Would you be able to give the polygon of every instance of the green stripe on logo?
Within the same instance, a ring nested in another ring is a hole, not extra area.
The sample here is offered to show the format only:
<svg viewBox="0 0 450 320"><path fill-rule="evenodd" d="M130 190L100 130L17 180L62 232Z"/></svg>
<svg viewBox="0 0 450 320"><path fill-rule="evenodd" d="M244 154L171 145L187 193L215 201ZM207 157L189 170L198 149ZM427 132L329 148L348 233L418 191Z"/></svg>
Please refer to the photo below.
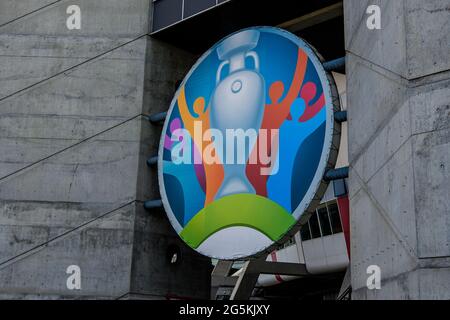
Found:
<svg viewBox="0 0 450 320"><path fill-rule="evenodd" d="M211 235L225 228L236 226L243 226L252 228L261 232L273 241L279 240L295 223L295 219L282 207L276 203L264 197L252 194L237 194L224 197L210 204L193 217L185 227L180 234L184 241L193 248L196 248Z"/></svg>

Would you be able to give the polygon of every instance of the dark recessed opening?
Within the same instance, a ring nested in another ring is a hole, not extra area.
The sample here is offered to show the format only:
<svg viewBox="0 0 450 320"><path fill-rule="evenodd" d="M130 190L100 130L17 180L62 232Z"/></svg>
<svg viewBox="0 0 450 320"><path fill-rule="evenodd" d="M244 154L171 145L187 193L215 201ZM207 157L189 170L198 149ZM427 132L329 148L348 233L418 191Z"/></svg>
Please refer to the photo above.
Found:
<svg viewBox="0 0 450 320"><path fill-rule="evenodd" d="M224 4L187 19L156 33L152 36L195 54L200 55L218 41L231 33L247 27L262 25L275 26L310 13L342 2L338 0L292 1L288 0L233 0ZM297 32L298 36L303 38L316 48L326 61L345 56L344 37L344 26L343 15L317 24Z"/></svg>

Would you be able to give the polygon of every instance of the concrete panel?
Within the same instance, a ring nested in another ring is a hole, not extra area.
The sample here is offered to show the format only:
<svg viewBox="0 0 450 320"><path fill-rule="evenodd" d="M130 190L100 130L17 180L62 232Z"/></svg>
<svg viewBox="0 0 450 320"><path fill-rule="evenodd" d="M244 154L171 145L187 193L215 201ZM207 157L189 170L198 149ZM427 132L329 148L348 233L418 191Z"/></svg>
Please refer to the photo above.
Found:
<svg viewBox="0 0 450 320"><path fill-rule="evenodd" d="M404 248L399 242L393 231L389 227L381 215L371 203L370 198L361 190L354 198L351 203L352 212L359 213L351 218L351 257L352 279L352 287L355 291L361 288L366 288L366 282L368 277L367 268L371 265L376 265L380 267L383 278L394 277L405 271L402 270L414 270L415 264ZM358 238L358 242L354 241Z"/></svg>
<svg viewBox="0 0 450 320"><path fill-rule="evenodd" d="M421 269L418 271L419 277L420 298L424 300L450 300L450 281L448 281L450 278L450 268L446 268L432 269Z"/></svg>
<svg viewBox="0 0 450 320"><path fill-rule="evenodd" d="M350 52L347 57L348 87L347 91L349 124L350 122L349 132L349 160L351 164L364 152L366 147L371 144L380 131L389 123L391 118L396 114L407 98L407 88L400 78L362 60Z"/></svg>
<svg viewBox="0 0 450 320"><path fill-rule="evenodd" d="M0 138L0 147L2 151L0 154L0 177L2 178L9 174L21 169L25 166L32 164L38 159L42 159L49 155L53 154L78 142L78 140L63 140L41 139L22 139Z"/></svg>
<svg viewBox="0 0 450 320"><path fill-rule="evenodd" d="M55 2L55 0L23 0L19 1L15 0L4 0L0 2L0 26L19 18L23 16L31 13Z"/></svg>
<svg viewBox="0 0 450 320"><path fill-rule="evenodd" d="M55 237L59 236L68 230L74 229L87 222L97 218L117 208L121 204L99 203L89 204L73 202L18 201L10 200L2 200L0 203L0 209L1 213L0 218L1 223L0 228L0 243L2 243L2 249L0 253L0 264L12 258L44 243Z"/></svg>
<svg viewBox="0 0 450 320"><path fill-rule="evenodd" d="M413 137L414 159L414 177L416 210L419 244L419 253L420 257L431 257L450 256L450 205L449 201L450 189L450 128L418 135Z"/></svg>
<svg viewBox="0 0 450 320"><path fill-rule="evenodd" d="M137 167L139 154L141 118L135 119L75 146L0 181L0 223L4 240L8 246L1 250L2 254L1 259L5 260L59 233L61 228L75 227L125 204L136 198ZM56 223L61 220L61 224Z"/></svg>
<svg viewBox="0 0 450 320"><path fill-rule="evenodd" d="M131 278L131 293L149 296L158 296L170 298L184 298L205 299L209 298L210 274L212 270L211 261L205 257L200 255L185 245L172 228L164 213L160 210L146 211L140 206L136 212L132 273ZM181 251L178 264L171 264L168 248L175 245L179 247Z"/></svg>
<svg viewBox="0 0 450 320"><path fill-rule="evenodd" d="M387 278L382 281L380 290L369 290L366 288L361 288L352 292L352 299L355 300L414 300L446 300L450 299L450 283L448 280L450 277L450 268L423 268L391 278Z"/></svg>
<svg viewBox="0 0 450 320"><path fill-rule="evenodd" d="M14 262L0 265L0 293L4 298L11 297L33 298L42 293L44 297L53 296L71 298L78 296L86 298L106 297L115 298L128 291L133 239L134 216L135 204L131 204L89 224L79 230L53 240L44 247L37 248L22 257L17 257ZM69 265L78 265L81 270L81 290L69 290L66 285L67 277L66 270Z"/></svg>
<svg viewBox="0 0 450 320"><path fill-rule="evenodd" d="M99 133L123 122L132 117L141 113L142 109L144 70L142 66L145 60L146 39L141 39L114 51L97 60L92 61L11 98L4 101L0 104L0 137L0 147L8 152L0 153L1 177L63 149L75 143Z"/></svg>
<svg viewBox="0 0 450 320"><path fill-rule="evenodd" d="M351 242L352 286L357 289L366 285L367 276L365 271L369 265L379 265L384 276L390 278L402 273L406 270L413 270L417 264L415 257L416 239L413 180L410 174L412 170L411 142L409 140L380 171L368 182L367 187L369 194L363 189L359 190L350 200L351 212ZM397 201L389 201L394 193Z"/></svg>
<svg viewBox="0 0 450 320"><path fill-rule="evenodd" d="M159 143L160 127L151 125L142 116L143 109L149 114L167 109L174 92L176 80L181 79L193 61L192 56L146 36L149 17L149 0L117 1L105 0L95 1L83 0L78 3L82 10L82 30L69 31L65 28L66 8L70 1L62 1L17 20L0 28L0 69L5 70L0 79L0 143L0 298L42 298L47 299L140 297L144 298L189 297L207 297L209 293L209 261L186 249L162 213L157 217L144 210L142 200L159 197L154 171L148 170L144 162ZM65 268L70 264L79 264L82 270L82 291L67 291ZM182 261L181 266L172 266L167 259L167 246L174 243L181 245ZM27 10L37 3L29 0ZM112 218L116 212L121 218ZM139 214L139 223L133 220ZM136 37L140 38L123 46Z"/></svg>
<svg viewBox="0 0 450 320"><path fill-rule="evenodd" d="M63 36L80 36L118 38L128 38L148 33L149 0L131 0L127 1L113 0L79 0L75 3L81 8L81 30L69 30L66 25L66 21L69 16L66 12L68 6L75 4L70 0L61 0L52 5L44 8L22 18L1 27L2 34L5 34Z"/></svg>
<svg viewBox="0 0 450 320"><path fill-rule="evenodd" d="M448 70L450 69L450 52L449 48L450 40L450 5L448 0L407 0L405 3L406 16L407 44L408 78L413 79Z"/></svg>
<svg viewBox="0 0 450 320"><path fill-rule="evenodd" d="M350 167L349 171L348 186L349 195L349 199L352 200L352 198L358 194L362 187L362 183L361 183L360 179L362 179L363 171L363 163L362 159L358 159L358 160L351 162L349 162Z"/></svg>
<svg viewBox="0 0 450 320"><path fill-rule="evenodd" d="M366 26L366 8L373 2L369 0L344 0L344 16L345 24L344 22L345 34L345 47L348 48L353 41L353 39L358 32L358 29Z"/></svg>
<svg viewBox="0 0 450 320"><path fill-rule="evenodd" d="M0 67L3 71L0 80L0 99L16 92L95 57L146 34L148 29L147 16L149 9L149 0L116 1L106 0L95 1L83 0L77 2L82 11L82 26L80 30L68 30L66 26L66 7L74 3L70 1L60 1L43 9L8 24L0 27L1 36L0 41Z"/></svg>
<svg viewBox="0 0 450 320"><path fill-rule="evenodd" d="M139 150L140 125L141 121L139 117L75 146L50 158L0 181L0 200L7 200L11 199L26 201L33 200L63 202L118 202L123 203L135 198L136 192L136 172Z"/></svg>
<svg viewBox="0 0 450 320"><path fill-rule="evenodd" d="M0 35L0 65L2 69L2 74L0 80L1 87L0 98L4 98L47 79L55 76L93 58L106 53L132 40L127 38L121 41L117 40L96 38L66 37L28 36L16 35ZM122 59L124 59L127 53L129 59L138 58L134 49L129 52L122 51Z"/></svg>
<svg viewBox="0 0 450 320"><path fill-rule="evenodd" d="M146 56L144 93L143 114L152 114L167 111L174 96L176 89L176 84L178 80L182 80L189 69L195 63L195 58L193 55L150 37L147 43ZM160 198L159 191L157 170L156 165L149 169L146 164L147 159L157 154L161 135L162 125L154 125L144 121L142 128L140 158L139 167L138 188L138 199L144 201L144 200Z"/></svg>
<svg viewBox="0 0 450 320"><path fill-rule="evenodd" d="M50 108L63 108L58 104L49 104L47 99L66 104L71 110L78 111L73 102L76 98L85 103L91 98L91 103L97 99L98 105L107 105L111 111L114 106L106 103L120 103L126 93L130 93L132 87L136 86L136 79L142 82L143 70L137 68L142 65L145 58L145 39L141 39L104 55L98 59L82 65L77 68L55 77L32 89L37 97L30 101L29 97L21 95L27 102L20 101L14 106L14 102L5 101L10 105L10 110L17 110L13 107L20 106L20 110L24 110L31 105L43 113L51 113ZM5 97L55 75L87 59L76 56L77 52L68 52L72 57L68 58L57 56L49 56L52 50L57 49L52 45L56 40L47 45L54 48L46 50L43 56L24 56L14 52L8 52L1 58L0 64L3 71L0 80L1 87L0 97ZM5 43L4 39L0 38L0 45L15 47L15 43ZM28 42L30 37L21 37L21 41ZM93 50L91 46L85 46L85 50ZM103 97L111 101L99 101ZM92 88L92 81L96 84L96 88ZM57 42L64 47L64 42ZM24 93L32 95L29 90ZM99 50L107 49L100 46ZM53 92L51 87L56 85ZM41 106L45 100L45 107ZM43 95L44 89L48 89ZM90 55L87 51L85 55ZM56 96L51 96L52 92Z"/></svg>
<svg viewBox="0 0 450 320"><path fill-rule="evenodd" d="M379 290L374 289L370 291L366 286L352 292L352 300L415 300L420 299L419 272L415 271L399 275L393 278L385 278L382 271L381 275L382 279L381 284L381 289Z"/></svg>
<svg viewBox="0 0 450 320"><path fill-rule="evenodd" d="M357 161L362 161L362 171L360 171L362 177L366 182L374 176L392 157L404 145L411 135L410 114L409 101L403 103L399 110L390 118L384 126L370 142L366 144L364 152Z"/></svg>
<svg viewBox="0 0 450 320"><path fill-rule="evenodd" d="M450 80L446 80L444 81L438 81L429 85L422 86L414 90L414 92L410 99L412 126L412 135L443 129L450 127ZM450 78L450 73L448 73L446 78Z"/></svg>
<svg viewBox="0 0 450 320"><path fill-rule="evenodd" d="M358 56L398 75L406 77L406 34L404 16L404 7L403 0L395 0L397 1L385 0L363 1L357 0L348 0L343 2L345 10L344 15L346 30L346 46L347 50ZM366 22L369 16L365 13L369 5L378 5L381 9L381 30L371 30L367 28Z"/></svg>
<svg viewBox="0 0 450 320"><path fill-rule="evenodd" d="M176 90L176 83L184 78L187 72L196 60L194 55L153 38L148 38L152 40L147 42L147 57L145 69L146 73L145 79L144 110L147 114L151 107L151 112L167 111Z"/></svg>
<svg viewBox="0 0 450 320"><path fill-rule="evenodd" d="M349 0L344 1L346 48L353 53L381 67L397 74L407 79L413 79L448 70L450 69L450 52L447 47L450 40L449 26L450 12L447 0L433 0L425 2L421 0L399 0L395 1L385 0L368 1ZM366 26L367 16L366 11L367 7L373 4L381 7L381 30L369 30Z"/></svg>
<svg viewBox="0 0 450 320"><path fill-rule="evenodd" d="M416 249L417 245L414 199L414 178L410 175L413 170L412 147L412 143L408 140L395 154L391 160L378 172L374 176L368 183L368 187L373 197L384 210L390 220L396 229L395 233L407 242L407 245L412 249L411 255L417 255ZM390 201L394 195L396 201Z"/></svg>

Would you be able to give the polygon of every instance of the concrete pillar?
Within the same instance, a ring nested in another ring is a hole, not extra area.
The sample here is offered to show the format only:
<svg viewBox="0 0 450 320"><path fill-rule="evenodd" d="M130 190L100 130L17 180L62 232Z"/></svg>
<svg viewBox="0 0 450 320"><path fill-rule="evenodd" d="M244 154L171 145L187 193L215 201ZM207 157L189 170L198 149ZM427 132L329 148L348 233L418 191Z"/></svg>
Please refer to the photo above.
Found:
<svg viewBox="0 0 450 320"><path fill-rule="evenodd" d="M171 228L163 212L146 212L142 201L158 197L156 173L145 166L145 160L156 152L161 129L150 125L142 115L168 109L175 83L194 61L191 55L154 40L147 35L151 19L151 1L80 0L76 3L81 9L81 30L68 30L66 26L67 8L73 1L24 0L20 1L5 0L0 3L0 134L0 298L162 298L178 296L199 298L209 296L209 261L182 247L183 255L180 265L171 265L167 253L167 246L175 244L182 246L176 234ZM66 268L77 264L81 270L81 290L68 290Z"/></svg>
<svg viewBox="0 0 450 320"><path fill-rule="evenodd" d="M344 0L347 61L347 88L349 127L350 197L351 219L351 263L353 299L450 299L450 110L450 32L450 9L448 0L362 0ZM369 290L366 285L367 277L366 270L369 265L378 265L381 269L381 290ZM369 30L366 25L368 5L378 5L381 9L381 30Z"/></svg>

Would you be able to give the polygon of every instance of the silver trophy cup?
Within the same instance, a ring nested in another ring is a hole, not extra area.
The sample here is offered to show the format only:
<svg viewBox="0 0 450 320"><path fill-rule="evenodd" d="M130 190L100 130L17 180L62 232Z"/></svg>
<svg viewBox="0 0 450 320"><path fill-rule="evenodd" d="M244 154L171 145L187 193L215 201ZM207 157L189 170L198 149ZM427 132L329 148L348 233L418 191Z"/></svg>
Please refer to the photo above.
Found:
<svg viewBox="0 0 450 320"><path fill-rule="evenodd" d="M217 71L216 86L210 100L210 121L211 127L220 131L225 139L224 145L215 144L216 150L222 153L222 158L224 162L224 179L215 197L216 200L228 195L244 193L251 193L255 194L255 190L248 180L245 171L247 161L257 139L250 139L250 134L246 135L248 128L257 133L261 126L265 104L265 82L259 71L259 58L256 52L251 50L256 47L259 39L259 32L254 30L247 30L233 35L225 40L217 49L218 58L222 61ZM229 66L228 75L222 79L222 74L225 66ZM242 142L242 134L246 141L244 145L238 143L240 138ZM232 142L234 146L231 150L225 146ZM229 141L232 133L234 141ZM249 62L253 58L253 65ZM226 161L232 159L233 161Z"/></svg>

